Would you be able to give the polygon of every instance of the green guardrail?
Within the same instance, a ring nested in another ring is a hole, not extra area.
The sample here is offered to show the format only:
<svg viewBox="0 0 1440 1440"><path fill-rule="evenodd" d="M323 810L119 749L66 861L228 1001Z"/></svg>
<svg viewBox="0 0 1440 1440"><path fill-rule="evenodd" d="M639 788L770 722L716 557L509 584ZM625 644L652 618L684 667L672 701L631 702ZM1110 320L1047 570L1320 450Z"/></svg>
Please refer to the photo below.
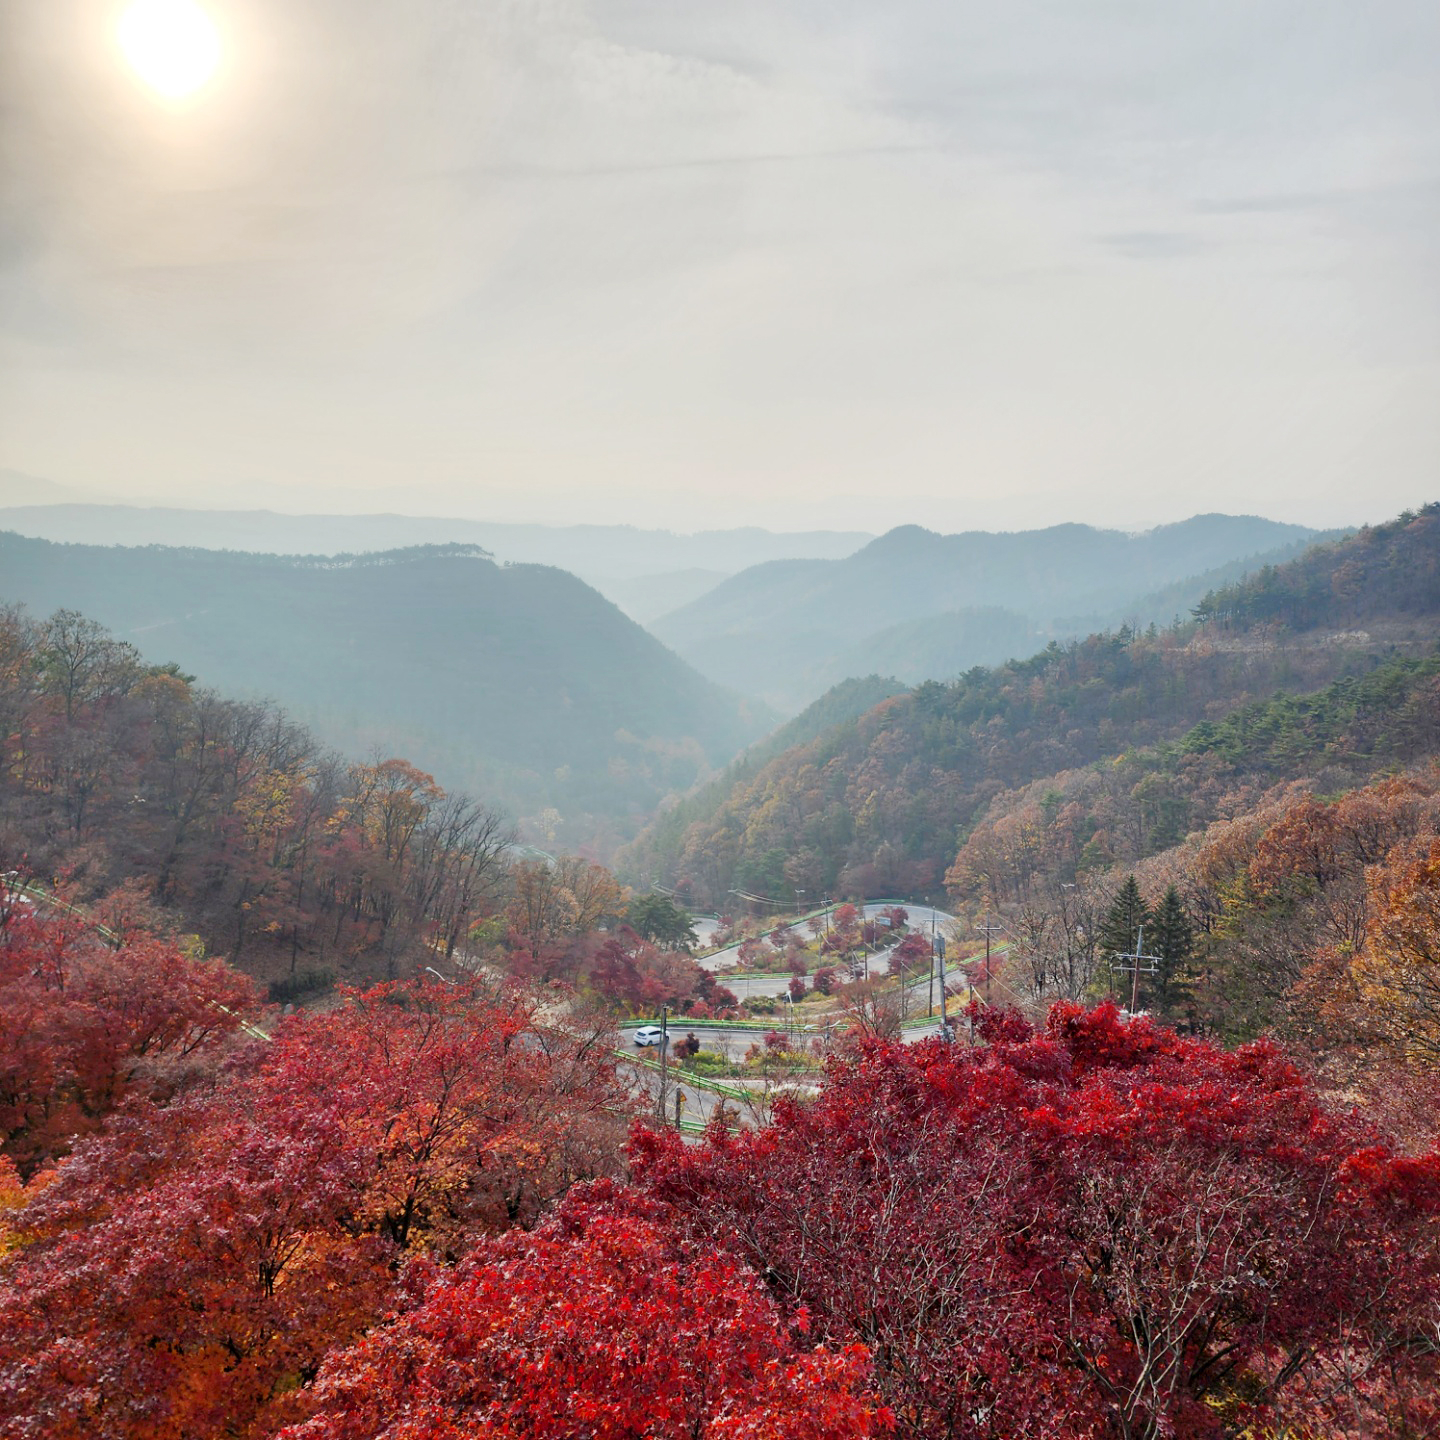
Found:
<svg viewBox="0 0 1440 1440"><path fill-rule="evenodd" d="M665 1120L661 1126L662 1129L673 1130L678 1129L683 1135L696 1136L705 1134L709 1127L706 1121L682 1118L677 1127L673 1120ZM661 1124L656 1117L649 1117L652 1123Z"/></svg>
<svg viewBox="0 0 1440 1440"><path fill-rule="evenodd" d="M666 1027L670 1034L679 1034L685 1029L701 1028L705 1029L774 1031L783 1030L786 1026L763 1021L737 1021L702 1019L691 1017L682 1017L672 1023L668 1022ZM630 1030L651 1026L660 1027L660 1019L648 1020L627 1020L618 1022L617 1029Z"/></svg>
<svg viewBox="0 0 1440 1440"><path fill-rule="evenodd" d="M710 1078L699 1076L684 1070L678 1065L665 1067L667 1076L676 1076L676 1083L683 1081L698 1089L704 1089L728 1099L753 1102L757 1097L753 1091ZM637 1065L642 1066L656 1073L660 1073L660 1062L617 1049L616 1054Z"/></svg>
<svg viewBox="0 0 1440 1440"><path fill-rule="evenodd" d="M794 973L787 970L782 972L752 972L748 971L726 972L711 972L727 980L743 981L748 980L788 980Z"/></svg>

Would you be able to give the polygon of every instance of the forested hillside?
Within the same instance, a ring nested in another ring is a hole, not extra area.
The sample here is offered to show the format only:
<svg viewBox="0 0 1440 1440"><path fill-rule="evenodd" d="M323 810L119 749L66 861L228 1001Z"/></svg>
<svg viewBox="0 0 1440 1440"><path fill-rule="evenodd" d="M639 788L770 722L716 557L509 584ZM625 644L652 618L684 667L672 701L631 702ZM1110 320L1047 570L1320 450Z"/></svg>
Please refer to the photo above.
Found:
<svg viewBox="0 0 1440 1440"><path fill-rule="evenodd" d="M1072 524L1025 532L939 535L916 526L896 528L843 560L774 561L754 566L652 624L653 631L711 678L740 684L783 709L798 709L842 677L877 670L906 678L947 680L977 664L994 664L1031 652L1051 638L1064 640L1125 620L1170 622L1178 609L1186 609L1216 584L1235 577L1236 563L1293 556L1316 532L1251 517L1204 515L1135 536Z"/></svg>
<svg viewBox="0 0 1440 1440"><path fill-rule="evenodd" d="M1434 568L1440 545L1440 507L1432 506L1270 570L1235 591L1224 616L1207 600L1198 619L1163 631L1104 633L990 670L976 669L952 684L927 683L738 779L728 791L662 818L627 852L626 865L708 901L736 885L767 895L842 893L880 895L937 893L957 851L996 795L1062 772L1122 756L1105 774L1130 778L1133 842L1105 839L1114 857L1166 846L1211 816L1217 798L1251 774L1256 783L1328 766L1353 775L1426 753L1433 740L1433 660L1440 606ZM1382 584L1359 584L1348 597L1334 576L1394 574L1402 581L1393 607ZM1248 628L1237 611L1264 596L1265 617ZM1284 611L1294 626L1278 629L1270 614Z"/></svg>
<svg viewBox="0 0 1440 1440"><path fill-rule="evenodd" d="M1440 509L1432 503L1415 516L1387 525L1364 528L1352 539L1316 546L1300 565L1263 567L1258 573L1207 594L1194 611L1197 618L1231 630L1272 626L1298 633L1377 620L1400 624L1434 616L1440 594L1440 550L1433 535Z"/></svg>
<svg viewBox="0 0 1440 1440"><path fill-rule="evenodd" d="M721 775L663 811L650 826L640 843L628 851L629 862L640 866L635 875L643 882L668 878L644 868L652 863L664 864L664 856L695 823L709 820L737 788L745 786L779 757L840 730L886 700L905 693L905 686L884 676L872 675L839 683L802 712L738 757ZM707 898L722 904L723 891Z"/></svg>
<svg viewBox="0 0 1440 1440"><path fill-rule="evenodd" d="M768 728L772 716L707 682L585 584L567 572L532 565L500 566L472 546L424 547L357 557L283 557L178 549L69 546L0 534L0 601L25 603L36 616L68 607L106 625L152 660L176 662L204 683L238 697L275 700L325 740L356 755L402 753L449 785L483 793L552 838L610 844L668 794L685 790Z"/></svg>
<svg viewBox="0 0 1440 1440"><path fill-rule="evenodd" d="M1044 645L1047 638L1029 617L1012 609L983 606L931 615L889 626L836 653L805 665L803 673L807 684L838 683L847 676L874 673L893 675L911 686L932 678L951 678L979 664L999 664L1014 656L1028 654Z"/></svg>
<svg viewBox="0 0 1440 1440"><path fill-rule="evenodd" d="M490 807L440 788L429 775L400 759L343 760L272 706L232 701L194 685L171 666L147 666L136 650L72 611L38 622L12 610L0 615L0 866L53 883L94 904L114 930L155 922L193 932L206 949L268 979L321 975L353 979L407 973L435 947L448 955L503 880L509 825Z"/></svg>

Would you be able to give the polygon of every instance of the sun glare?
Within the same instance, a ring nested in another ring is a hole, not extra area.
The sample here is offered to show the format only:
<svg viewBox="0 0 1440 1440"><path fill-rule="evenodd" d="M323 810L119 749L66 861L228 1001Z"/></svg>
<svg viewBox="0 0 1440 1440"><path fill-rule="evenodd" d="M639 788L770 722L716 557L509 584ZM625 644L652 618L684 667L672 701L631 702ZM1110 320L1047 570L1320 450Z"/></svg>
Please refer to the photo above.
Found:
<svg viewBox="0 0 1440 1440"><path fill-rule="evenodd" d="M220 58L220 35L207 12L192 0L135 0L125 10L119 22L117 34L121 50L142 81L168 98L180 98L199 90L212 76Z"/></svg>

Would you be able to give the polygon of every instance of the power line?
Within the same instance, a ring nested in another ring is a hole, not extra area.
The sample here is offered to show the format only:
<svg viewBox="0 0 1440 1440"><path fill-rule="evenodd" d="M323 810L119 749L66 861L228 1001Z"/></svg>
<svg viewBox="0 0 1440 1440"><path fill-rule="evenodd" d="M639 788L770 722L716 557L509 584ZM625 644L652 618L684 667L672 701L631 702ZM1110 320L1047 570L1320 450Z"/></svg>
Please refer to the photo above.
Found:
<svg viewBox="0 0 1440 1440"><path fill-rule="evenodd" d="M985 1003L988 1009L991 1003L991 971L992 935L996 932L1003 932L1005 928L1001 923L992 921L987 915L986 920L975 928L985 933Z"/></svg>
<svg viewBox="0 0 1440 1440"><path fill-rule="evenodd" d="M1132 974L1132 992L1129 1012L1132 1017L1137 1013L1139 979L1141 974L1153 975L1158 972L1163 957L1143 953L1143 942L1144 924L1138 926L1135 952L1117 952L1112 955L1111 966L1112 972ZM1127 964L1116 963L1122 961L1131 962Z"/></svg>

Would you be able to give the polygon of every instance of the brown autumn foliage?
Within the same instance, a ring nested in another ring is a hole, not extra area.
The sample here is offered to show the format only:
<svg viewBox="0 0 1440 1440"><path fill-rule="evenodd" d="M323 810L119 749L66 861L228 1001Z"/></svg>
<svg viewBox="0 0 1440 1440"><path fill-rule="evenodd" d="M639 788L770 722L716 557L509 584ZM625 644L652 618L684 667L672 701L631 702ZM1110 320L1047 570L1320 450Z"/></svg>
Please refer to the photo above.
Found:
<svg viewBox="0 0 1440 1440"><path fill-rule="evenodd" d="M1400 1059L1440 1073L1440 832L1440 823L1429 830L1396 843L1381 862L1368 866L1365 875L1365 916L1359 943L1348 951L1348 983L1337 986L1330 1013Z"/></svg>
<svg viewBox="0 0 1440 1440"><path fill-rule="evenodd" d="M87 903L131 881L213 951L266 978L312 970L394 976L434 947L451 954L504 878L509 828L487 806L442 790L431 777L397 758L347 763L272 706L226 701L166 667L146 666L136 651L81 615L63 611L42 622L13 609L0 612L0 871L17 870L48 885L61 875Z"/></svg>

